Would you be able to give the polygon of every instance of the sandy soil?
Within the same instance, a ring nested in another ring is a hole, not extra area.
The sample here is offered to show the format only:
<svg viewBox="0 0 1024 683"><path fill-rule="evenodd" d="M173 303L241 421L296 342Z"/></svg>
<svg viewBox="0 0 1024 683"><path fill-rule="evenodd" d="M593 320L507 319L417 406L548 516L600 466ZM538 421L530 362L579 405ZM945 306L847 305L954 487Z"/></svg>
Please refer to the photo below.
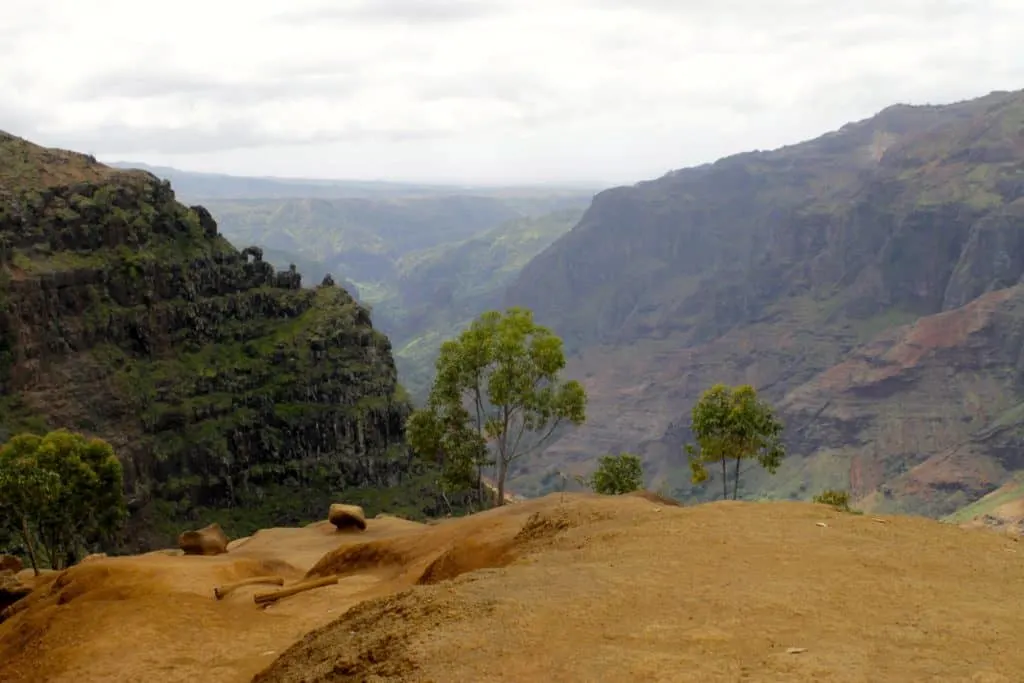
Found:
<svg viewBox="0 0 1024 683"><path fill-rule="evenodd" d="M286 579L286 586L297 582L324 554L342 545L402 535L420 530L422 525L395 518L371 519L367 532L342 534L325 522L297 529L269 529L231 543L229 554L212 557L172 556L159 552L139 556L88 561L59 575L43 576L26 609L0 625L0 681L74 683L159 681L163 683L249 681L255 673L272 662L283 649L310 630L330 621L360 600L380 594L380 578L372 571L346 578L337 585L293 597L262 610L253 603L253 594L277 589L272 586L243 587L220 602L213 597L214 586L254 576L277 575Z"/></svg>
<svg viewBox="0 0 1024 683"><path fill-rule="evenodd" d="M340 537L324 525L263 531L219 558L144 556L93 561L44 580L22 611L0 625L0 681L245 681L274 682L313 681L851 681L1019 681L1024 659L1018 636L1024 629L1024 545L996 532L964 529L919 518L871 518L800 503L719 503L682 509L652 498L557 494L425 527L395 519L372 519L366 534ZM211 595L214 584L270 571L296 582L304 576L339 575L339 584L289 598L263 611L252 603L253 588L218 603Z"/></svg>

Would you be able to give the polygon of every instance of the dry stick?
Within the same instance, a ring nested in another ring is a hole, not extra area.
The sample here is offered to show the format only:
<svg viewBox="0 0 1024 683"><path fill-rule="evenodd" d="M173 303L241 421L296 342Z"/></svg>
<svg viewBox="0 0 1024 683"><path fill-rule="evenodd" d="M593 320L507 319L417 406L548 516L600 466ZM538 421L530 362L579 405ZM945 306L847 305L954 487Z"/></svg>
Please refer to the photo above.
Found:
<svg viewBox="0 0 1024 683"><path fill-rule="evenodd" d="M326 577L298 584L285 589L268 593L259 593L254 595L254 602L259 605L266 605L271 604L281 599L309 590L330 585L336 584L339 579L337 575Z"/></svg>
<svg viewBox="0 0 1024 683"><path fill-rule="evenodd" d="M238 588L250 585L261 584L268 584L282 586L285 580L281 577L269 576L259 576L215 587L214 592L216 599L220 600Z"/></svg>

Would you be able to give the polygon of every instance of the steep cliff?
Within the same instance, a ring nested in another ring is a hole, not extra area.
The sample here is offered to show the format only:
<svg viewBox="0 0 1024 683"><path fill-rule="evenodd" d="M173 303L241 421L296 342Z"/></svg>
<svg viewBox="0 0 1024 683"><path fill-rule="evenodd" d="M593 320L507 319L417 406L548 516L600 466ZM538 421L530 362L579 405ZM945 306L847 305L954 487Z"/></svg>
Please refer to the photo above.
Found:
<svg viewBox="0 0 1024 683"><path fill-rule="evenodd" d="M129 541L134 548L165 541L184 523L217 518L239 534L257 527L323 517L327 502L341 498L376 508L385 496L389 505L405 504L421 512L436 502L401 446L404 419L411 408L398 385L388 338L373 329L367 311L329 280L315 289L303 289L295 271L276 272L255 247L238 252L221 235L207 210L177 203L170 185L145 172L112 170L83 155L41 148L11 135L0 136L0 439L16 431L67 427L108 438L125 463L127 493L133 513Z"/></svg>
<svg viewBox="0 0 1024 683"><path fill-rule="evenodd" d="M825 485L848 486L874 504L939 514L992 488L1019 462L1001 462L992 441L977 441L1001 411L1024 401L1014 348L1001 336L1015 330L1021 313L1011 302L991 312L978 330L966 335L941 323L921 323L942 331L918 363L873 388L845 388L816 376L841 363L877 364L901 340L899 326L969 305L987 293L1017 285L1024 269L1024 93L1015 91L946 106L897 106L814 140L768 152L751 152L598 195L580 223L525 268L506 301L533 307L541 321L556 326L576 353L570 369L586 378L592 399L589 426L561 440L547 455L563 463L616 447L642 448L656 477L686 495L707 495L686 485L680 446L688 437L687 412L700 391L715 382L751 382L786 407L794 455L775 479L748 478L745 492L807 497ZM914 467L964 443L972 443L971 467L986 469L986 476L968 485L951 472L954 483L900 484ZM535 460L512 486L536 488L546 465ZM949 348L955 357L974 354L972 363L954 367L942 361ZM840 411L848 425L826 429L829 410ZM988 412L985 418L972 406L980 401Z"/></svg>

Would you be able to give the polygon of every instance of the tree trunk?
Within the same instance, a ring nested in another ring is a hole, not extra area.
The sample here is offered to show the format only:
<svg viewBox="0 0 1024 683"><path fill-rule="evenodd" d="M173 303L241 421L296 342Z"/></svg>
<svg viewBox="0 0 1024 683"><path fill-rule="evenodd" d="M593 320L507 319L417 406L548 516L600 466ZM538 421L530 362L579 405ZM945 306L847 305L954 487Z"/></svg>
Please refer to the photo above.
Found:
<svg viewBox="0 0 1024 683"><path fill-rule="evenodd" d="M477 466L476 489L476 496L477 502L482 505L483 501L483 492L482 469L482 465L478 460Z"/></svg>
<svg viewBox="0 0 1024 683"><path fill-rule="evenodd" d="M265 593L256 593L253 597L255 603L259 605L267 605L272 604L282 599L310 590L331 585L338 584L339 578L337 575L330 576L303 582L277 591Z"/></svg>
<svg viewBox="0 0 1024 683"><path fill-rule="evenodd" d="M722 466L723 492L723 500L728 500L728 492L727 487L728 483L727 466L726 459L723 454L723 456L721 460Z"/></svg>
<svg viewBox="0 0 1024 683"><path fill-rule="evenodd" d="M734 489L733 500L736 500L738 496L738 488L740 476L740 469L743 458L737 457L736 461L736 465L734 477Z"/></svg>
<svg viewBox="0 0 1024 683"><path fill-rule="evenodd" d="M504 493L505 489L505 479L507 471L507 464L502 456L499 453L498 462L496 496L496 506L502 506L505 501L505 497Z"/></svg>
<svg viewBox="0 0 1024 683"><path fill-rule="evenodd" d="M35 576L39 576L40 574L38 562L27 519L24 515L21 519L21 531Z"/></svg>

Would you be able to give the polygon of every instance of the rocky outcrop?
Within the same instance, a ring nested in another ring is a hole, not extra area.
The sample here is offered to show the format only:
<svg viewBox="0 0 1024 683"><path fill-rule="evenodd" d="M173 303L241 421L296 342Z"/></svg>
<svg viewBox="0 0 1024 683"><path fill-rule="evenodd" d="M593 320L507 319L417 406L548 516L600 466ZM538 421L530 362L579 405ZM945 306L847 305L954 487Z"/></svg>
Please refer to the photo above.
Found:
<svg viewBox="0 0 1024 683"><path fill-rule="evenodd" d="M991 412L1024 401L1014 354L994 333L953 331L931 358L958 357L964 364L951 377L976 377L955 390L939 389L943 372L933 361L899 372L876 354L910 354L914 343L899 342L900 326L948 311L953 317L920 324L944 328L993 304L985 296L1018 285L1024 275L1024 182L1024 93L999 93L949 106L895 107L811 141L771 151L743 154L598 195L580 223L524 269L505 302L533 308L539 320L564 335L573 353L568 371L584 378L591 398L587 425L560 440L540 459L526 463L509 485L523 492L543 490L549 469L617 449L642 450L655 480L690 498L714 495L688 486L681 446L689 439L688 412L700 392L715 382L753 382L771 401L785 401L793 436L792 469L769 480L752 477L745 482L746 493L808 498L824 487L851 487L866 497L874 490L892 506L938 514L998 483L1011 463L994 468L977 465L979 451L999 460L990 439L964 456L962 442L984 426L973 405L980 402ZM957 459L975 462L976 480L957 487L932 486L927 497L884 487L931 458L959 448ZM1021 311L1010 304L992 309L989 329L1014 330ZM930 410L930 422L892 439L896 424L910 425ZM835 384L848 370L861 386ZM844 419L833 423L831 411L840 411Z"/></svg>
<svg viewBox="0 0 1024 683"><path fill-rule="evenodd" d="M237 251L219 233L207 210L178 203L170 186L147 173L114 171L82 155L42 148L5 134L0 138L0 415L0 440L17 431L66 427L107 438L124 461L131 518L130 536L139 550L174 539L175 526L213 509L229 508L232 533L319 517L336 489L368 492L402 482L412 467L402 448L403 424L411 406L400 394L388 339L372 327L368 311L332 283L304 290L295 268L279 272L263 260L259 247ZM435 501L418 489L408 502L417 509L431 510Z"/></svg>
<svg viewBox="0 0 1024 683"><path fill-rule="evenodd" d="M357 530L362 531L366 529L366 523L365 514L362 508L358 506L337 503L331 505L329 509L328 521L340 531L349 530Z"/></svg>
<svg viewBox="0 0 1024 683"><path fill-rule="evenodd" d="M14 573L10 571L0 571L0 613L1 613L16 602L27 596L32 591L32 587L22 583Z"/></svg>
<svg viewBox="0 0 1024 683"><path fill-rule="evenodd" d="M228 552L228 538L219 525L215 523L198 530L192 530L184 532L178 537L178 545L185 555L195 555L208 556L222 554Z"/></svg>

